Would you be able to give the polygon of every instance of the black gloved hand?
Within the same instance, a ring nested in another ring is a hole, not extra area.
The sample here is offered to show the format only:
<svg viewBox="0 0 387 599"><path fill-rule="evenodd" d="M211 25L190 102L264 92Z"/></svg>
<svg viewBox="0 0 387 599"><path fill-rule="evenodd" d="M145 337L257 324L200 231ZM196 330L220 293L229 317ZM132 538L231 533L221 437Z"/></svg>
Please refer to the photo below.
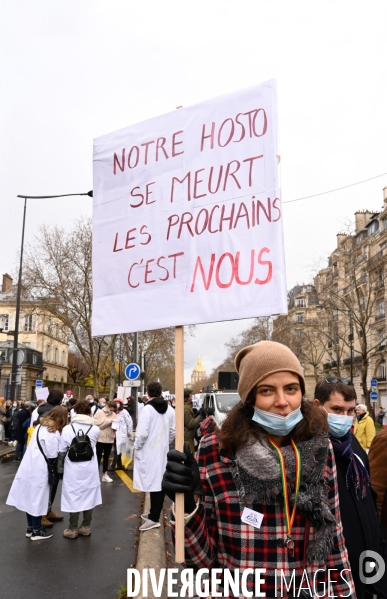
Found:
<svg viewBox="0 0 387 599"><path fill-rule="evenodd" d="M175 493L184 493L184 509L185 513L190 513L195 510L196 504L193 494L203 494L203 489L201 483L198 465L189 447L188 443L184 443L184 453L178 451L174 449L168 452L166 470L163 478L162 489L173 502L175 501Z"/></svg>

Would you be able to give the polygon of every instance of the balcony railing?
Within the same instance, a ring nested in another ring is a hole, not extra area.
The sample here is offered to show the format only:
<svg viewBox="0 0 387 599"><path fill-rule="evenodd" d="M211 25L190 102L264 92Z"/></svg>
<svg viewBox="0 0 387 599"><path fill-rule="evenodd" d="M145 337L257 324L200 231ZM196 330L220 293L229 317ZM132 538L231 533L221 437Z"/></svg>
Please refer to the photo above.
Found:
<svg viewBox="0 0 387 599"><path fill-rule="evenodd" d="M368 268L372 269L373 268L379 265L384 256L384 249L383 249L378 252L372 257L368 260Z"/></svg>
<svg viewBox="0 0 387 599"><path fill-rule="evenodd" d="M375 318L375 322L377 322L384 319L385 317L385 312L380 313L376 314Z"/></svg>

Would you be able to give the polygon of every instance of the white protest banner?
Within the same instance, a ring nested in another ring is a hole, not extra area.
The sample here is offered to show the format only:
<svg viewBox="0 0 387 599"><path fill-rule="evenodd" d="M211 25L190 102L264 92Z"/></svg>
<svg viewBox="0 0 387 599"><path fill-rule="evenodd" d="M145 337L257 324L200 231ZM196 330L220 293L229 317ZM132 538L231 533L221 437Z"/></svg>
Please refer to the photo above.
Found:
<svg viewBox="0 0 387 599"><path fill-rule="evenodd" d="M35 390L35 392L37 400L47 400L49 393L49 388L47 387L36 387Z"/></svg>
<svg viewBox="0 0 387 599"><path fill-rule="evenodd" d="M287 312L287 306L281 204L278 186L277 103L275 80L172 112L98 138L94 142L93 287L93 336L147 330L172 326L238 319Z"/></svg>

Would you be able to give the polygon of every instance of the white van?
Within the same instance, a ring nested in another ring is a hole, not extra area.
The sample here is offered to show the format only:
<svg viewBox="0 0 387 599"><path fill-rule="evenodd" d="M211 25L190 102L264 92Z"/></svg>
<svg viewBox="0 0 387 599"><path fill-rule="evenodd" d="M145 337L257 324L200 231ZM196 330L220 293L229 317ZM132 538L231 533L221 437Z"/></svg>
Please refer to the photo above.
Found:
<svg viewBox="0 0 387 599"><path fill-rule="evenodd" d="M220 428L227 415L236 404L241 401L241 399L238 393L230 391L231 392L224 392L210 393L204 394L203 406L206 411L206 407L213 408L214 412L214 418L216 423Z"/></svg>

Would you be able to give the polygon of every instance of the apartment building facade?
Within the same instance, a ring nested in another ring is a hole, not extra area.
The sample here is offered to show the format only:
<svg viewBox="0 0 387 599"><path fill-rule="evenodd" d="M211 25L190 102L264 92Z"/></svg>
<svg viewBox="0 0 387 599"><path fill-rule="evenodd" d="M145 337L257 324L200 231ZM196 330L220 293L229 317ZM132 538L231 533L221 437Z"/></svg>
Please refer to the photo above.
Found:
<svg viewBox="0 0 387 599"><path fill-rule="evenodd" d="M327 267L320 270L314 280L312 297L295 288L289 293L289 314L276 319L274 323L274 338L283 336L285 342L284 330L288 330L288 345L295 349L304 365L310 396L311 380L329 375L352 378L359 400L368 400L371 379L377 379L379 396L374 408L387 408L386 361L387 340L386 319L386 291L385 280L387 257L387 188L383 189L383 205L379 211L362 210L355 213L355 231L337 234L337 246L330 256Z"/></svg>
<svg viewBox="0 0 387 599"><path fill-rule="evenodd" d="M37 378L58 382L67 382L68 354L68 332L59 319L55 318L52 314L45 313L37 304L22 297L19 325L19 342L24 346L42 353L43 363ZM10 275L4 274L2 278L2 284L0 294L0 342L6 342L12 340L12 333L15 326L16 304L16 288ZM7 376L6 368L3 368L2 378Z"/></svg>

